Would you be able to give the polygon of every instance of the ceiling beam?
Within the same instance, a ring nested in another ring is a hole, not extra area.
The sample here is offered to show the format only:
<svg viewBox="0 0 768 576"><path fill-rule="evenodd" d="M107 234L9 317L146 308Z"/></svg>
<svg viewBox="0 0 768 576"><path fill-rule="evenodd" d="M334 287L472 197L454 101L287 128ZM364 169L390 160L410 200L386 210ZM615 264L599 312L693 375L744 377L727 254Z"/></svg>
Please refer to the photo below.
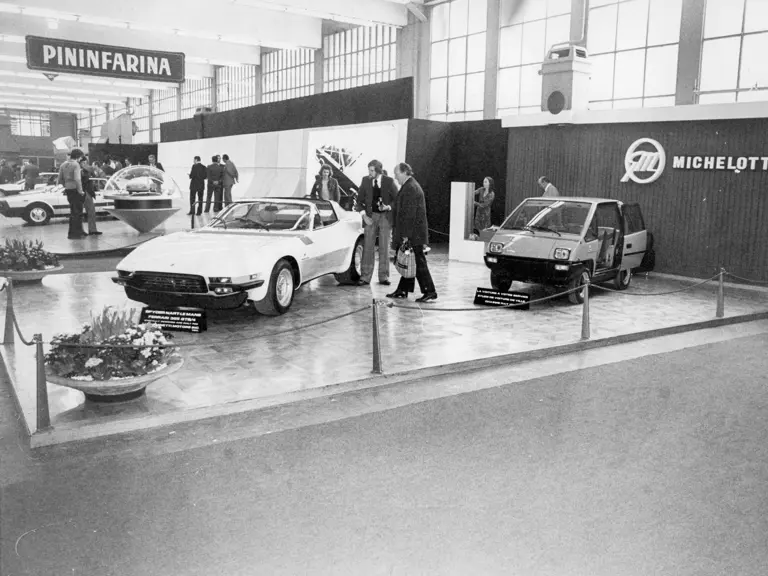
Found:
<svg viewBox="0 0 768 576"><path fill-rule="evenodd" d="M139 81L127 79L101 78L91 76L64 74L60 74L54 79L54 84L64 86L74 86L79 88L96 87L96 89L105 90L110 88L124 88L131 90L167 89L176 85L174 84ZM22 79L32 79L48 81L42 72L28 69L26 63L8 62L0 62L0 81L18 81Z"/></svg>
<svg viewBox="0 0 768 576"><path fill-rule="evenodd" d="M133 30L147 30L159 37L166 34L174 35L174 29L193 38L197 37L217 40L219 35L223 41L280 48L299 47L318 49L322 47L321 21L311 17L269 10L255 14L250 7L227 3L221 7L207 0L186 0L182 3L156 0L132 0L128 2L106 2L102 0L16 0L15 5L24 8L25 13L42 14L42 19L57 18L62 22L77 15L86 15L91 20L111 25L128 22ZM109 44L109 32L105 30L103 43Z"/></svg>
<svg viewBox="0 0 768 576"><path fill-rule="evenodd" d="M0 21L0 35L32 35L66 40L87 42L126 47L150 48L154 50L185 53L187 57L196 57L213 61L221 65L236 65L243 64L260 65L260 46L236 44L224 41L209 40L175 35L113 28L108 29L98 25L69 21L59 21L57 29L50 29L45 19L15 14L4 14Z"/></svg>
<svg viewBox="0 0 768 576"><path fill-rule="evenodd" d="M17 64L21 64L26 67L26 46L22 44L7 42L0 42L0 67L4 68L8 65ZM213 77L214 71L212 64L207 64L191 62L185 62L185 73L187 78L192 78ZM163 83L153 82L163 88L175 87L177 83ZM72 76L82 76L76 74ZM105 81L108 78L104 77Z"/></svg>
<svg viewBox="0 0 768 576"><path fill-rule="evenodd" d="M365 25L380 24L398 27L404 27L407 23L407 10L403 4L384 0L356 0L354 2L347 0L291 0L231 0L239 5L290 14L302 15L320 19L326 19L355 24Z"/></svg>
<svg viewBox="0 0 768 576"><path fill-rule="evenodd" d="M61 94L75 96L90 95L112 99L140 98L147 96L149 90L106 86L85 86L72 83L66 84L50 81L44 78L39 79L22 77L0 76L0 93L7 91L33 91L40 94L53 95Z"/></svg>

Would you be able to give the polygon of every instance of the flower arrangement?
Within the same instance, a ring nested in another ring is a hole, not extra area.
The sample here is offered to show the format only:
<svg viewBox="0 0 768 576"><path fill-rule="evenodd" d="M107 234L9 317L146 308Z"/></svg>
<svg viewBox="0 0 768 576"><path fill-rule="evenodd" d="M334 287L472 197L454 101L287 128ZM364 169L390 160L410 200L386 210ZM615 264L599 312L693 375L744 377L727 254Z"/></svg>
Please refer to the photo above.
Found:
<svg viewBox="0 0 768 576"><path fill-rule="evenodd" d="M83 325L80 333L60 334L53 337L49 351L46 355L46 364L56 375L75 380L115 380L146 375L166 368L169 360L177 354L178 348L169 346L172 336L153 324L136 324L133 319L134 310L116 311L107 305L99 315L91 317L91 323ZM111 348L98 348L99 345L128 346ZM66 346L66 344L77 344L80 346ZM144 346L137 349L129 346Z"/></svg>
<svg viewBox="0 0 768 576"><path fill-rule="evenodd" d="M44 270L52 269L59 266L59 259L53 254L44 250L42 241L38 240L34 241L30 241L25 239L14 239L6 238L4 245L0 246L0 272L7 271L21 271Z"/></svg>

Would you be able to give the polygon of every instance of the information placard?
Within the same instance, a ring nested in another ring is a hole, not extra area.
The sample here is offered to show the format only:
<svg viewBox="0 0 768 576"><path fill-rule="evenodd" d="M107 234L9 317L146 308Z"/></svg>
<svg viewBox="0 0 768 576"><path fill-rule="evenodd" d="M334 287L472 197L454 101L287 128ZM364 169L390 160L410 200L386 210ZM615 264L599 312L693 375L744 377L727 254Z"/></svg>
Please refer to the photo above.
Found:
<svg viewBox="0 0 768 576"><path fill-rule="evenodd" d="M147 322L158 325L164 330L197 333L202 332L207 330L207 318L205 309L191 308L182 308L160 309L146 307L141 310L140 323Z"/></svg>
<svg viewBox="0 0 768 576"><path fill-rule="evenodd" d="M473 304L498 307L506 307L517 310L529 310L530 295L525 293L515 292L502 292L489 288L477 288Z"/></svg>

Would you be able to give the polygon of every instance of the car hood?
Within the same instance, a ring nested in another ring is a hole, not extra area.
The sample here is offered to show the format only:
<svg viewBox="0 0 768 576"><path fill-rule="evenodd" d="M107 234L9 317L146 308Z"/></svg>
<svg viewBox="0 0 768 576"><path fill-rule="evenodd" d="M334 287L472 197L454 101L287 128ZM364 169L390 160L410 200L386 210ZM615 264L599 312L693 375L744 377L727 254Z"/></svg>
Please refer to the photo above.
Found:
<svg viewBox="0 0 768 576"><path fill-rule="evenodd" d="M301 241L298 236L276 235L248 232L206 231L196 231L175 233L149 241L138 247L118 264L118 270L135 271L150 271L200 275L205 276L237 276L258 272L255 268L260 263L271 265L275 264L269 256L273 250L290 251L291 245Z"/></svg>
<svg viewBox="0 0 768 576"><path fill-rule="evenodd" d="M560 237L536 230L535 235L527 231L504 231L500 230L493 237L490 242L502 242L505 247L501 254L523 258L553 259L555 248L566 248L574 251L579 242L578 236Z"/></svg>

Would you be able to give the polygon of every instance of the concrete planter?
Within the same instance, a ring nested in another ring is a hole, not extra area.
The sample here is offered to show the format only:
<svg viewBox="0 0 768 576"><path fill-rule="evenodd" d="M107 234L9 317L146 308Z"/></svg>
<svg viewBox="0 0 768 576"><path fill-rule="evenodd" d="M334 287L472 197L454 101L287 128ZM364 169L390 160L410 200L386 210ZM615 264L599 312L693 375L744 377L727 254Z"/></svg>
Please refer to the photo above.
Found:
<svg viewBox="0 0 768 576"><path fill-rule="evenodd" d="M28 283L41 281L43 277L54 272L57 272L63 269L63 265L58 266L42 270L18 271L6 270L0 270L0 276L13 280L14 284L19 283Z"/></svg>

